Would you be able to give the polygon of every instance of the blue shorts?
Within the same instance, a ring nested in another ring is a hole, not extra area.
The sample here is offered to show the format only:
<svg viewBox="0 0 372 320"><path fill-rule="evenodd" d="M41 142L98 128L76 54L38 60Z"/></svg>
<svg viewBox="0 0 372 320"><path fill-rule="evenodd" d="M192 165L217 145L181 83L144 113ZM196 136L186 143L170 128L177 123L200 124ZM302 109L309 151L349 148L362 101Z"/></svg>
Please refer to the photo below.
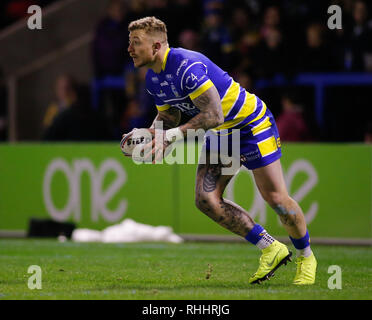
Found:
<svg viewBox="0 0 372 320"><path fill-rule="evenodd" d="M279 134L273 115L267 107L265 115L259 120L239 128L227 129L216 132L209 130L204 137L204 143L202 152L217 153L220 155L239 157L242 165L251 170L265 166L275 161L281 157L281 146Z"/></svg>

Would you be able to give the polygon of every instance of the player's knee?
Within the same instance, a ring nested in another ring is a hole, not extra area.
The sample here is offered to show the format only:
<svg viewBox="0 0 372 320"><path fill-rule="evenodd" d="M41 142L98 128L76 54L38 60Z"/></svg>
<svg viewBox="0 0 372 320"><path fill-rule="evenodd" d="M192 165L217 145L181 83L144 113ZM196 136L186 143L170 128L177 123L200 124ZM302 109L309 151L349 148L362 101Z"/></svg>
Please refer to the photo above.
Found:
<svg viewBox="0 0 372 320"><path fill-rule="evenodd" d="M271 207L280 217L289 215L293 214L293 210L289 209L289 201L290 199L288 195L284 193L283 194L279 193L274 193L274 192L267 195L265 199Z"/></svg>
<svg viewBox="0 0 372 320"><path fill-rule="evenodd" d="M263 193L262 195L264 199L274 210L279 206L284 206L282 205L286 202L287 196L285 193L279 192L265 192L267 193Z"/></svg>

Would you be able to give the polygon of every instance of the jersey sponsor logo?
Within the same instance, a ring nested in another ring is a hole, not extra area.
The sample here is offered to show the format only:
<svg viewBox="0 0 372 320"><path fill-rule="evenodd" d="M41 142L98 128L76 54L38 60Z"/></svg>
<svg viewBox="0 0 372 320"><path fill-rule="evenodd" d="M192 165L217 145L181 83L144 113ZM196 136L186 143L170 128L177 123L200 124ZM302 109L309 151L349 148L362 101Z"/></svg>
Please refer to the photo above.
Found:
<svg viewBox="0 0 372 320"><path fill-rule="evenodd" d="M186 85L185 87L190 90L194 89L197 85L197 83L193 83L195 84L192 86L190 86Z"/></svg>
<svg viewBox="0 0 372 320"><path fill-rule="evenodd" d="M197 80L198 80L197 76L192 73L191 74L191 75L186 78L185 87L190 90L194 89L197 85Z"/></svg>
<svg viewBox="0 0 372 320"><path fill-rule="evenodd" d="M241 160L242 162L253 161L253 160L261 158L261 155L258 148L257 149L241 155Z"/></svg>
<svg viewBox="0 0 372 320"><path fill-rule="evenodd" d="M179 76L179 73L182 67L186 66L188 62L188 59L183 59L185 60L182 60L176 72L176 75Z"/></svg>
<svg viewBox="0 0 372 320"><path fill-rule="evenodd" d="M186 83L185 87L190 90L194 89L197 85L197 82L192 80L190 81L191 76L188 76L186 79Z"/></svg>
<svg viewBox="0 0 372 320"><path fill-rule="evenodd" d="M156 94L159 98L164 97L166 97L166 95L161 89L160 93Z"/></svg>
<svg viewBox="0 0 372 320"><path fill-rule="evenodd" d="M160 83L160 86L164 87L162 86L167 86L170 84L166 81L164 81Z"/></svg>
<svg viewBox="0 0 372 320"><path fill-rule="evenodd" d="M281 141L279 136L276 140L277 146L279 148L281 148Z"/></svg>
<svg viewBox="0 0 372 320"><path fill-rule="evenodd" d="M203 75L198 81L199 82L203 80L206 76L207 75Z"/></svg>
<svg viewBox="0 0 372 320"><path fill-rule="evenodd" d="M177 98L181 96L180 95L177 90L173 83L171 85L171 89L173 93Z"/></svg>
<svg viewBox="0 0 372 320"><path fill-rule="evenodd" d="M159 83L159 81L158 77L152 77L151 79L153 83Z"/></svg>
<svg viewBox="0 0 372 320"><path fill-rule="evenodd" d="M206 69L206 67L202 62L198 61L196 62L195 62L188 66L183 73L182 77L181 78L181 89L183 89L184 85L187 85L188 87L192 87L192 84L187 84L187 83L186 79L184 82L184 78L187 73L187 71L195 65L200 64L202 64ZM207 73L207 70L206 71Z"/></svg>

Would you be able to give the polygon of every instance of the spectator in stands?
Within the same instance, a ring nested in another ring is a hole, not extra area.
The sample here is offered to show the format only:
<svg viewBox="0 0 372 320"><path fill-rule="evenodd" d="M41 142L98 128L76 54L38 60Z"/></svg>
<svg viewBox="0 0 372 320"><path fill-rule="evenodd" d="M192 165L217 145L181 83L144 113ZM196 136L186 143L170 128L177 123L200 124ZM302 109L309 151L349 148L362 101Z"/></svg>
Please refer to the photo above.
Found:
<svg viewBox="0 0 372 320"><path fill-rule="evenodd" d="M351 56L351 71L365 71L367 68L367 62L369 70L371 68L371 64L367 59L372 59L371 55L372 49L372 20L368 20L368 9L365 2L361 0L357 0L354 4L352 15L352 24L350 29L348 32L349 47Z"/></svg>
<svg viewBox="0 0 372 320"><path fill-rule="evenodd" d="M299 141L310 141L310 134L308 126L305 120L303 107L294 93L288 93L282 96L282 111L276 121L277 126L279 131L280 137L282 141L298 142Z"/></svg>
<svg viewBox="0 0 372 320"><path fill-rule="evenodd" d="M146 68L138 68L140 69L129 69L126 75L126 94L128 97L128 105L124 113L122 114L120 126L122 132L128 132L135 128L149 127L156 115L156 109L153 104L153 99L147 92L145 84Z"/></svg>
<svg viewBox="0 0 372 320"><path fill-rule="evenodd" d="M71 103L70 107L66 108L57 115L49 127L44 132L43 140L48 141L92 141L107 140L110 138L104 123L97 113L92 110L90 102L90 93L89 88L85 88L82 86L76 86L76 92L75 90L76 97L73 103Z"/></svg>
<svg viewBox="0 0 372 320"><path fill-rule="evenodd" d="M243 71L239 71L235 74L234 75L234 79L245 89L250 92L254 91L253 90L253 82L251 76L247 73Z"/></svg>
<svg viewBox="0 0 372 320"><path fill-rule="evenodd" d="M76 102L77 98L77 89L76 82L72 76L67 74L61 74L57 79L55 85L55 96L56 100L51 103L48 107L45 114L43 122L44 129L50 126L57 115L63 111L67 109Z"/></svg>
<svg viewBox="0 0 372 320"><path fill-rule="evenodd" d="M202 52L206 55L215 63L223 68L230 69L231 65L231 54L233 49L233 45L231 37L228 29L223 22L222 12L218 10L212 10L208 11L204 19L204 26L201 38L201 42Z"/></svg>
<svg viewBox="0 0 372 320"><path fill-rule="evenodd" d="M124 75L126 66L130 63L130 58L127 51L128 41L128 34L127 27L129 22L126 18L126 9L121 0L110 0L107 7L106 15L99 23L96 30L93 42L93 56L95 75L96 79L101 79L109 77L123 77L123 87L124 85ZM112 88L105 88L100 91L99 112L106 125L111 131L112 139L118 139L121 137L120 130L120 119L121 115L125 110L127 104L127 100L123 89Z"/></svg>
<svg viewBox="0 0 372 320"><path fill-rule="evenodd" d="M196 51L200 51L200 39L198 33L190 29L184 29L179 35L178 42L180 47L190 50Z"/></svg>
<svg viewBox="0 0 372 320"><path fill-rule="evenodd" d="M253 65L252 55L256 46L260 39L257 25L253 16L246 7L243 7L240 3L236 5L231 4L231 16L229 26L230 33L232 37L233 47L232 58L232 73L247 72L251 73L251 68Z"/></svg>
<svg viewBox="0 0 372 320"><path fill-rule="evenodd" d="M147 0L146 3L146 14L148 14L152 16L156 16L162 18L169 19L169 13L168 7L169 1L167 0Z"/></svg>
<svg viewBox="0 0 372 320"><path fill-rule="evenodd" d="M262 24L260 28L260 33L263 38L265 38L266 37L268 32L274 28L275 29L280 29L281 20L281 16L280 11L278 6L272 5L274 6L271 6L267 7L264 13L263 20Z"/></svg>
<svg viewBox="0 0 372 320"><path fill-rule="evenodd" d="M259 33L254 30L249 31L245 32L235 45L233 53L234 55L234 67L238 68L238 69L247 71L248 72L252 72L251 70L255 64L255 59L254 55L256 51L256 47L260 41Z"/></svg>
<svg viewBox="0 0 372 320"><path fill-rule="evenodd" d="M298 55L298 67L299 71L306 72L327 72L336 71L338 66L336 65L337 59L333 56L333 52L327 44L325 40L325 34L326 30L323 24L318 23L314 23L309 25L306 30L306 45L302 54Z"/></svg>
<svg viewBox="0 0 372 320"><path fill-rule="evenodd" d="M206 16L210 13L218 11L222 11L224 9L225 1L226 0L203 0L203 12L204 16Z"/></svg>
<svg viewBox="0 0 372 320"><path fill-rule="evenodd" d="M237 42L245 33L249 32L252 28L251 22L251 18L248 13L246 9L242 7L237 7L233 9L230 26L231 32L232 37L234 42Z"/></svg>
<svg viewBox="0 0 372 320"><path fill-rule="evenodd" d="M179 39L181 33L185 30L191 30L194 32L199 32L202 19L202 9L200 5L200 1L190 0L172 0L168 2L168 10L166 18L164 21L166 22L168 33L168 40L172 47L176 46Z"/></svg>
<svg viewBox="0 0 372 320"><path fill-rule="evenodd" d="M269 78L273 76L278 73L284 73L289 69L289 65L287 61L288 53L285 49L282 38L282 35L279 29L275 28L266 28L264 37L257 47L255 51L254 58L254 63L255 73L257 77Z"/></svg>
<svg viewBox="0 0 372 320"><path fill-rule="evenodd" d="M127 21L131 21L136 20L142 17L146 14L146 0L127 0L127 9L128 7L127 16Z"/></svg>
<svg viewBox="0 0 372 320"><path fill-rule="evenodd" d="M128 35L127 28L128 22L125 18L125 8L124 8L121 0L110 0L107 9L106 15L99 23L96 29L93 42L93 57L95 73L95 76L99 78L107 76L118 75L123 75L126 63L129 62L129 56L126 50L128 43Z"/></svg>

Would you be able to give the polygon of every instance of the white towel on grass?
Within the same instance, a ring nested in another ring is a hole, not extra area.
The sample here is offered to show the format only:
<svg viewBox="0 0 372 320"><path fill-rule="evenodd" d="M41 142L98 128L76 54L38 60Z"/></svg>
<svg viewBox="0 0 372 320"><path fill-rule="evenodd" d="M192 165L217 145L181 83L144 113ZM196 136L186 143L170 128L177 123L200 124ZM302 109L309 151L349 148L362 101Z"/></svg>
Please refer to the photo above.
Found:
<svg viewBox="0 0 372 320"><path fill-rule="evenodd" d="M86 229L75 229L72 234L72 240L78 242L102 242L107 243L130 242L144 242L159 241L164 242L179 243L183 242L183 239L174 233L171 227L165 226L154 226L138 223L131 219L126 219L118 224L108 227L101 231Z"/></svg>

